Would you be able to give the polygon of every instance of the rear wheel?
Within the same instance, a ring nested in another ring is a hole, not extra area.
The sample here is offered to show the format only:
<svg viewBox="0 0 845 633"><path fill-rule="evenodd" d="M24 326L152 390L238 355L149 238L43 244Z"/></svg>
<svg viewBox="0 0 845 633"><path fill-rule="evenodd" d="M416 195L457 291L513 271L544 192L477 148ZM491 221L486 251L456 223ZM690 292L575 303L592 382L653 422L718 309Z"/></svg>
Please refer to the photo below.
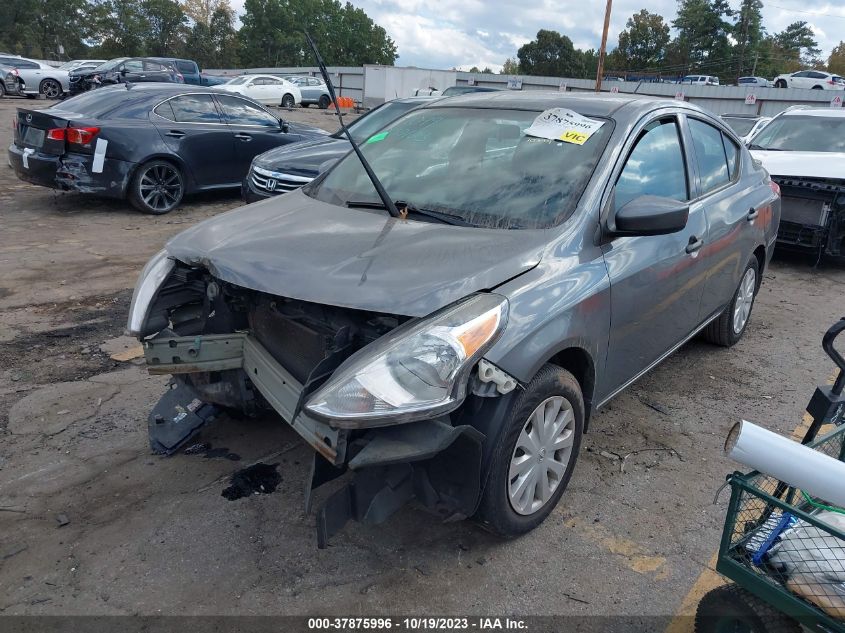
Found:
<svg viewBox="0 0 845 633"><path fill-rule="evenodd" d="M716 588L705 595L699 604L695 618L695 633L800 633L801 627L797 622L745 590L732 584Z"/></svg>
<svg viewBox="0 0 845 633"><path fill-rule="evenodd" d="M293 108L295 105L295 99L293 95L288 93L284 95L281 101L281 107L286 108Z"/></svg>
<svg viewBox="0 0 845 633"><path fill-rule="evenodd" d="M557 366L546 364L516 397L502 433L503 437L494 455L490 474L475 519L488 530L505 537L515 537L534 529L550 514L561 498L571 477L579 451L584 421L584 403L580 386L572 374Z"/></svg>
<svg viewBox="0 0 845 633"><path fill-rule="evenodd" d="M704 331L704 338L712 343L726 347L732 346L740 340L747 327L758 285L759 268L757 258L752 256L744 271L739 285L731 302L722 314L707 326Z"/></svg>
<svg viewBox="0 0 845 633"><path fill-rule="evenodd" d="M138 170L130 186L129 199L132 205L140 211L149 214L160 215L168 213L177 207L181 201L184 194L184 179L179 169L170 162L159 160L153 160L141 166Z"/></svg>
<svg viewBox="0 0 845 633"><path fill-rule="evenodd" d="M822 87L824 86L818 85L815 86L814 85L812 89L817 90L821 90L825 89Z"/></svg>
<svg viewBox="0 0 845 633"><path fill-rule="evenodd" d="M6 96L6 94L5 85L3 81L0 81L0 98L2 98Z"/></svg>
<svg viewBox="0 0 845 633"><path fill-rule="evenodd" d="M61 95L63 91L60 83L53 79L46 79L41 82L39 90L44 97L48 99L58 99Z"/></svg>
<svg viewBox="0 0 845 633"><path fill-rule="evenodd" d="M328 108L331 102L330 98L326 95L322 95L319 100L318 105L320 109L324 109Z"/></svg>

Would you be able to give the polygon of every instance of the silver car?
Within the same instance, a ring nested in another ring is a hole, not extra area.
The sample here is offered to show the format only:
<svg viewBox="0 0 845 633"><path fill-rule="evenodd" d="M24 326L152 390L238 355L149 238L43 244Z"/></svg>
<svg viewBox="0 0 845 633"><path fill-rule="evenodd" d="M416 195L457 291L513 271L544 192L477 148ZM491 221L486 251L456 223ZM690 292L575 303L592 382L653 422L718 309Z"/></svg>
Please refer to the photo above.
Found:
<svg viewBox="0 0 845 633"><path fill-rule="evenodd" d="M0 64L11 66L17 70L21 86L21 92L28 97L33 98L41 94L50 99L59 99L69 91L69 80L67 71L58 69L39 61L21 57L0 55Z"/></svg>
<svg viewBox="0 0 845 633"><path fill-rule="evenodd" d="M443 99L411 111L364 141L360 147L399 213L390 216L353 151L304 188L204 221L173 238L142 272L131 302L128 330L143 341L149 372L173 375L173 383L148 417L152 449L168 453L179 450L199 428L227 410L276 413L315 449L311 489L342 475L347 479L317 510L318 544L322 545L350 519L378 524L412 498L444 520L471 517L496 534L513 537L537 527L558 503L573 473L583 434L596 410L700 332L715 345L732 347L747 330L755 297L774 248L780 212L779 189L725 123L696 106L662 99L501 91Z"/></svg>
<svg viewBox="0 0 845 633"><path fill-rule="evenodd" d="M312 105L318 105L321 109L325 109L330 105L331 100L328 88L323 80L319 78L307 76L295 76L286 76L285 79L298 86L302 94L302 99L301 104L305 107Z"/></svg>

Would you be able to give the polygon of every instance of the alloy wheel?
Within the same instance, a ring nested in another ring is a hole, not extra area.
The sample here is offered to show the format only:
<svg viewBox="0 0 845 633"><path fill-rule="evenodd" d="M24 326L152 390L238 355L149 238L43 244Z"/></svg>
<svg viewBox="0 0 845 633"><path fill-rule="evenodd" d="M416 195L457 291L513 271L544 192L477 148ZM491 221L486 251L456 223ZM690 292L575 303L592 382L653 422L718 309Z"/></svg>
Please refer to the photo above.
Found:
<svg viewBox="0 0 845 633"><path fill-rule="evenodd" d="M57 81L50 79L45 79L41 85L41 93L48 99L57 99L61 95L62 91L61 85Z"/></svg>
<svg viewBox="0 0 845 633"><path fill-rule="evenodd" d="M743 330L748 320L752 307L756 285L756 274L754 268L749 268L745 273L739 286L735 300L733 319L733 329L735 334L740 334Z"/></svg>
<svg viewBox="0 0 845 633"><path fill-rule="evenodd" d="M519 515L533 515L550 501L563 479L571 457L575 435L575 417L571 403L564 396L552 396L539 404L527 419L519 435L511 458L508 480L508 496L512 507Z"/></svg>
<svg viewBox="0 0 845 633"><path fill-rule="evenodd" d="M179 173L172 167L162 164L155 164L148 168L142 174L139 181L140 196L145 204L154 211L159 213L166 212L174 208L181 198L182 188L182 182Z"/></svg>

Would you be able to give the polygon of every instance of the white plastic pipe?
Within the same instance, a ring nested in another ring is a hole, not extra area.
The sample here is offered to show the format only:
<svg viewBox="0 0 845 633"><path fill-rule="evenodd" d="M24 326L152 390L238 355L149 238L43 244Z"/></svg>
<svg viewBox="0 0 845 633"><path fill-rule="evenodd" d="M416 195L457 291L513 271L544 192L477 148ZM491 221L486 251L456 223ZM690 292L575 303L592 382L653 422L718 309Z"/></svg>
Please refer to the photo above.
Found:
<svg viewBox="0 0 845 633"><path fill-rule="evenodd" d="M725 452L730 458L751 468L802 490L813 497L840 507L845 507L845 463L744 420L735 425L729 433L725 446Z"/></svg>

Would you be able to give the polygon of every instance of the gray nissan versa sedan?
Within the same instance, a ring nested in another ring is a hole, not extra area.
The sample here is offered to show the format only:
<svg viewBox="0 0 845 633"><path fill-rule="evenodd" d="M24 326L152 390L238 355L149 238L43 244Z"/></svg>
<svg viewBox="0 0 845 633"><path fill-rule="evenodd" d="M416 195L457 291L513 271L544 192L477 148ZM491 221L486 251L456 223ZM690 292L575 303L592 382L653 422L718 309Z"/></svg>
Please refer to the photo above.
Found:
<svg viewBox="0 0 845 633"><path fill-rule="evenodd" d="M351 519L378 524L412 498L445 520L472 517L497 534L514 537L539 525L558 503L570 479L591 414L700 331L716 345L733 346L747 329L755 295L774 247L780 212L779 190L730 129L717 118L690 104L643 98L502 92L455 97L418 108L367 139L360 147L401 215L390 218L354 152L302 189L209 219L173 238L142 271L132 301L127 329L142 340L150 373L174 375L172 384L149 417L150 442L155 452L173 452L221 411L276 412L315 449L311 489L342 475L349 481L321 503L317 517L319 546Z"/></svg>

